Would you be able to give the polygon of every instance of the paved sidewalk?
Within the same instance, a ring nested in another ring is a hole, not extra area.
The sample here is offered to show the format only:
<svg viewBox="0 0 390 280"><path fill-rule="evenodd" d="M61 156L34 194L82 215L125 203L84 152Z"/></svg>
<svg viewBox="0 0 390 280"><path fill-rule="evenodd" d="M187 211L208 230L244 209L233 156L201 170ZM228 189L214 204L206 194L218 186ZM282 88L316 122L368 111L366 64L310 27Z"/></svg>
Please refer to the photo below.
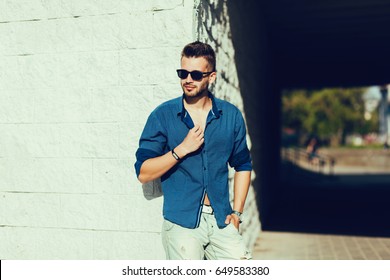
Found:
<svg viewBox="0 0 390 280"><path fill-rule="evenodd" d="M262 260L390 260L390 238L351 236L299 233L277 232L264 231L260 234L252 253L253 259Z"/></svg>

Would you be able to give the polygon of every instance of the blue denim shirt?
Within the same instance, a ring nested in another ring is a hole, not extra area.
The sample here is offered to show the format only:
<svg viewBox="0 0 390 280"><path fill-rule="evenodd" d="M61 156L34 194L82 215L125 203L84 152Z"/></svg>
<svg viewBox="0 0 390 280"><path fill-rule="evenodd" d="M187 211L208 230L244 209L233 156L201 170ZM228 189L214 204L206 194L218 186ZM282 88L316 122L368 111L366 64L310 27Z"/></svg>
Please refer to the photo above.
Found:
<svg viewBox="0 0 390 280"><path fill-rule="evenodd" d="M172 222L187 228L195 228L199 226L202 206L206 192L214 211L219 228L225 227L225 220L232 210L229 198L228 175L228 164L237 171L251 171L252 167L250 154L246 142L246 128L241 112L233 105L223 100L215 98L210 92L209 96L212 101L212 109L208 114L204 136L204 144L196 151L188 155L161 177L162 188L164 196L163 209L163 217ZM162 155L178 146L184 139L194 124L189 114L184 108L182 96L166 102L157 107L150 115L145 126L139 142L139 147L136 153L137 160L135 164L136 173L138 178L143 161Z"/></svg>

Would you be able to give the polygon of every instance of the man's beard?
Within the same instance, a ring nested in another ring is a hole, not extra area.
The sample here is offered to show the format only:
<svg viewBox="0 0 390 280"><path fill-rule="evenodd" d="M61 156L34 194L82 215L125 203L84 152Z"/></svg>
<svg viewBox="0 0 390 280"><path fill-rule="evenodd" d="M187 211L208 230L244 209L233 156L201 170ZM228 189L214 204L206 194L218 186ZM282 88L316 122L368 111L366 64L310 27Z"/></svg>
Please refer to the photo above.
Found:
<svg viewBox="0 0 390 280"><path fill-rule="evenodd" d="M207 86L201 89L197 90L196 89L198 88L194 88L194 90L190 92L186 90L186 89L183 84L182 87L184 93L186 97L191 98L198 98L208 94L208 88Z"/></svg>

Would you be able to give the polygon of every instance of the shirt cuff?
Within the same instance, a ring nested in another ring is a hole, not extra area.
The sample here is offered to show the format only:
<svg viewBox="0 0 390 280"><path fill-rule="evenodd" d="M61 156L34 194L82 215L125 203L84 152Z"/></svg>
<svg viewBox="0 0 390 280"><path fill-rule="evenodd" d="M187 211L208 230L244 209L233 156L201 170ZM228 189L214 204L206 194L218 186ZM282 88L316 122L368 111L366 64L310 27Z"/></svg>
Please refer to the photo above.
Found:
<svg viewBox="0 0 390 280"><path fill-rule="evenodd" d="M246 162L248 163L245 163L239 166L235 167L234 166L235 171L252 171L253 167L252 169L252 165L251 162Z"/></svg>
<svg viewBox="0 0 390 280"><path fill-rule="evenodd" d="M160 154L152 150L145 149L141 148L139 148L136 153L136 156L137 160L134 166L135 168L137 179L139 176L141 167L144 161L148 160L146 159L154 158L160 156Z"/></svg>

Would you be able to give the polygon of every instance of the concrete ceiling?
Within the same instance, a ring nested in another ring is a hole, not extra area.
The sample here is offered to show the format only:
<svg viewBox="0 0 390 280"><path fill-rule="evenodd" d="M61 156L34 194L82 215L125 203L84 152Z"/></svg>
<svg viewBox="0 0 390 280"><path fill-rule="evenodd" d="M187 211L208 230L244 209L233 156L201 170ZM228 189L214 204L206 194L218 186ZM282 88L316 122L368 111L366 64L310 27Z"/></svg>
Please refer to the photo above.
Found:
<svg viewBox="0 0 390 280"><path fill-rule="evenodd" d="M284 87L311 86L343 86L368 85L390 83L390 0L272 0L264 4L264 12L273 61L273 66L278 84Z"/></svg>

